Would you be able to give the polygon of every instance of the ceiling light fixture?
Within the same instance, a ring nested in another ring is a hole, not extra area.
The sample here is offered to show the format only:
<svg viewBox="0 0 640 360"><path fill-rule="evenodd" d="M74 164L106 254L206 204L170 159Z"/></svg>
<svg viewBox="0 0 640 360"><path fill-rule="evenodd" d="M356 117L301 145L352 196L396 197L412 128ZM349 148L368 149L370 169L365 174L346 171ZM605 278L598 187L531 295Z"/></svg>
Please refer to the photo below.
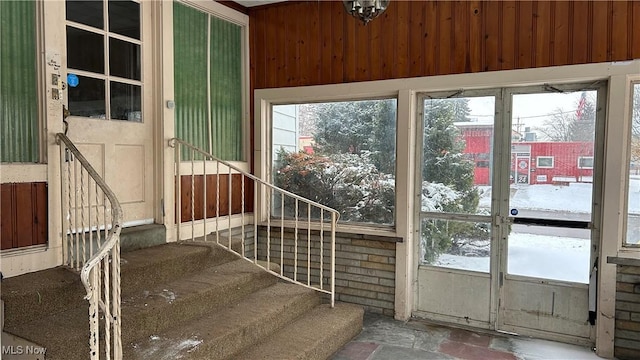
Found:
<svg viewBox="0 0 640 360"><path fill-rule="evenodd" d="M370 21L377 17L385 11L389 4L390 0L356 0L354 1L343 1L343 4L348 13L354 17L362 21L365 26L369 21Z"/></svg>

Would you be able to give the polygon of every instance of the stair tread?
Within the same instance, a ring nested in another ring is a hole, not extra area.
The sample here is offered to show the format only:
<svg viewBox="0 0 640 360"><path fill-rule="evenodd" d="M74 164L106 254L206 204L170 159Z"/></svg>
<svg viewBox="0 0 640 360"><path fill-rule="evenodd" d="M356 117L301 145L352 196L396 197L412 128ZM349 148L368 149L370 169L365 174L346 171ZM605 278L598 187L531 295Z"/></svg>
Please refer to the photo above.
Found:
<svg viewBox="0 0 640 360"><path fill-rule="evenodd" d="M7 278L2 280L2 298L18 295L34 293L34 289L40 289L57 288L80 283L79 276L75 273L64 267L58 267L50 269L25 274L18 277Z"/></svg>
<svg viewBox="0 0 640 360"><path fill-rule="evenodd" d="M153 309L161 307L168 303L170 304L177 300L191 295L195 293L206 292L208 288L213 287L224 288L227 284L236 282L243 279L247 279L253 276L264 274L264 270L254 266L244 260L240 259L234 261L206 268L197 273L191 274L176 280L167 283L159 284L155 284L131 291L122 295L122 303L123 309L131 307L137 311L141 307Z"/></svg>
<svg viewBox="0 0 640 360"><path fill-rule="evenodd" d="M127 335L132 331L139 331L145 329L151 331L162 331L165 327L178 325L177 321L186 321L217 309L235 299L257 290L274 284L277 279L263 270L256 267L244 260L237 260L205 269L201 271L171 282L141 289L134 293L132 292L122 297L123 334L123 341L136 339L136 335ZM172 319L173 314L168 311L179 312L179 320Z"/></svg>
<svg viewBox="0 0 640 360"><path fill-rule="evenodd" d="M195 246L178 243L172 243L149 247L121 254L121 271L132 270L144 267L163 261L173 260L177 258L192 256L196 254L208 253L212 250L206 246Z"/></svg>
<svg viewBox="0 0 640 360"><path fill-rule="evenodd" d="M201 271L167 283L155 285L122 295L123 341L128 341L124 337L129 331L128 327L136 328L140 326L157 328L159 323L167 319L171 311L178 309L180 317L186 320L193 316L193 311L199 311L191 305L196 301L203 300L199 303L206 307L202 312L213 311L233 298L227 291L229 288L238 289L248 282L258 279L256 286L261 288L275 283L276 279L245 260L241 259L206 268ZM31 322L5 329L10 333L46 346L54 352L66 344L69 339L79 340L83 344L88 342L88 303L85 301L84 305ZM65 341L60 343L60 331L65 331ZM248 291L255 290L250 287Z"/></svg>
<svg viewBox="0 0 640 360"><path fill-rule="evenodd" d="M333 309L328 304L320 305L260 343L235 357L235 359L271 359L275 360L290 359L325 359L338 350L361 331L364 311L362 307L354 304L336 303Z"/></svg>
<svg viewBox="0 0 640 360"><path fill-rule="evenodd" d="M295 317L319 303L319 298L314 291L300 286L286 283L278 283L270 287L259 290L228 306L196 320L171 329L161 334L153 334L143 341L130 344L126 344L129 354L126 358L147 359L203 358L210 359L224 358L234 354L234 347L242 348L256 342L266 334L258 334L263 330L256 330L260 325L279 326L273 323L281 321L283 326L287 321L286 316ZM303 301L305 307L297 312L293 308ZM238 338L245 335L250 338L246 340ZM248 340L251 344L240 344ZM255 330L257 334L248 334Z"/></svg>

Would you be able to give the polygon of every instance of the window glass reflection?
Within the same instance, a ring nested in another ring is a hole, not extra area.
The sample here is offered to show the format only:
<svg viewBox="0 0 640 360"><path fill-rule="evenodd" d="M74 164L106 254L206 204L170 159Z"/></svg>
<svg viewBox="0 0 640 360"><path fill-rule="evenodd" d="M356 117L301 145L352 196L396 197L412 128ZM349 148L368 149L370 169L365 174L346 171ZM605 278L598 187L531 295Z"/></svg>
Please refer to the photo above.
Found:
<svg viewBox="0 0 640 360"><path fill-rule="evenodd" d="M104 25L103 6L103 1L72 1L66 0L66 19L72 21L100 29L103 29Z"/></svg>
<svg viewBox="0 0 640 360"><path fill-rule="evenodd" d="M130 1L109 1L109 31L115 33L136 39L140 39L140 4Z"/></svg>
<svg viewBox="0 0 640 360"><path fill-rule="evenodd" d="M74 87L69 87L68 91L69 101L69 108L71 115L78 116L104 119L106 114L105 97L105 87L104 80L82 76L78 76L78 85Z"/></svg>
<svg viewBox="0 0 640 360"><path fill-rule="evenodd" d="M67 66L72 69L89 71L95 73L104 74L105 59L104 58L104 36L91 32L67 26Z"/></svg>
<svg viewBox="0 0 640 360"><path fill-rule="evenodd" d="M109 51L110 75L136 80L140 80L141 73L140 56L140 46L138 45L110 37L109 41L110 47Z"/></svg>
<svg viewBox="0 0 640 360"><path fill-rule="evenodd" d="M138 122L142 122L141 107L141 86L121 83L117 82L111 82L110 86L111 98L110 107L111 119L118 120L125 120Z"/></svg>

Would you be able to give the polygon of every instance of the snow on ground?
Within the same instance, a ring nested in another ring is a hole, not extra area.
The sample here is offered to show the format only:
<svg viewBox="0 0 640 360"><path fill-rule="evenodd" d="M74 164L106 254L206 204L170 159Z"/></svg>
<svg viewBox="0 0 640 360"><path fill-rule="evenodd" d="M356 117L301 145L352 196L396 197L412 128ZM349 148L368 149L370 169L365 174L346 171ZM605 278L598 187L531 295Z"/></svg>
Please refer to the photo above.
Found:
<svg viewBox="0 0 640 360"><path fill-rule="evenodd" d="M534 339L509 339L512 344L514 354L520 358L531 360L593 360L602 359L593 352L587 348L578 347L573 345Z"/></svg>
<svg viewBox="0 0 640 360"><path fill-rule="evenodd" d="M510 208L538 210L561 211L573 213L589 213L591 210L591 190L592 184L588 183L572 183L567 186L562 186L546 184L532 185L523 185L511 186L511 191ZM479 207L489 208L491 200L490 189L487 185L479 187L483 194L480 200Z"/></svg>
<svg viewBox="0 0 640 360"><path fill-rule="evenodd" d="M512 232L509 237L508 264L508 270L509 274L519 275L558 280L587 283L589 279L590 264L589 244L588 240L554 236L517 233ZM467 257L459 255L441 254L433 265L452 268L485 272L489 272L490 262L490 257Z"/></svg>
<svg viewBox="0 0 640 360"><path fill-rule="evenodd" d="M574 213L590 213L591 209L591 205L592 183L571 183L567 186L561 186L548 184L526 185L511 185L511 189L512 195L510 201L510 207L537 210L562 211ZM634 214L640 214L640 175L638 176L631 176L629 192L629 213ZM478 186L483 193L483 195L480 200L480 207L489 208L491 199L489 186Z"/></svg>
<svg viewBox="0 0 640 360"><path fill-rule="evenodd" d="M509 235L508 270L511 274L584 283L588 283L590 268L589 240L560 236L517 233L513 232ZM592 183L571 183L567 186L541 184L537 185L512 185L510 205L511 208L570 213L591 213ZM475 257L458 255L442 254L433 265L459 269L489 272L490 257ZM631 176L629 192L629 214L640 214L640 176ZM491 201L490 186L480 186L482 194L479 207L490 208ZM640 217L637 222L631 222L632 238L640 238Z"/></svg>

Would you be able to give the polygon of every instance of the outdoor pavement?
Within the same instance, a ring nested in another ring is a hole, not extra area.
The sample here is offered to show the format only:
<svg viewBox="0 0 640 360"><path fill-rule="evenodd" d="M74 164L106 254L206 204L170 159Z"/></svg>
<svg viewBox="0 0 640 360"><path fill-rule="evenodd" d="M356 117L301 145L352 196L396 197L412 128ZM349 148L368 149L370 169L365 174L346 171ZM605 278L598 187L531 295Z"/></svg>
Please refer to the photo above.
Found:
<svg viewBox="0 0 640 360"><path fill-rule="evenodd" d="M365 312L363 330L361 334L335 354L332 360L393 360L438 359L489 360L590 360L601 359L589 348L548 341L491 333L474 332L466 330L438 325L419 320L411 320L407 322L397 321L390 317Z"/></svg>

